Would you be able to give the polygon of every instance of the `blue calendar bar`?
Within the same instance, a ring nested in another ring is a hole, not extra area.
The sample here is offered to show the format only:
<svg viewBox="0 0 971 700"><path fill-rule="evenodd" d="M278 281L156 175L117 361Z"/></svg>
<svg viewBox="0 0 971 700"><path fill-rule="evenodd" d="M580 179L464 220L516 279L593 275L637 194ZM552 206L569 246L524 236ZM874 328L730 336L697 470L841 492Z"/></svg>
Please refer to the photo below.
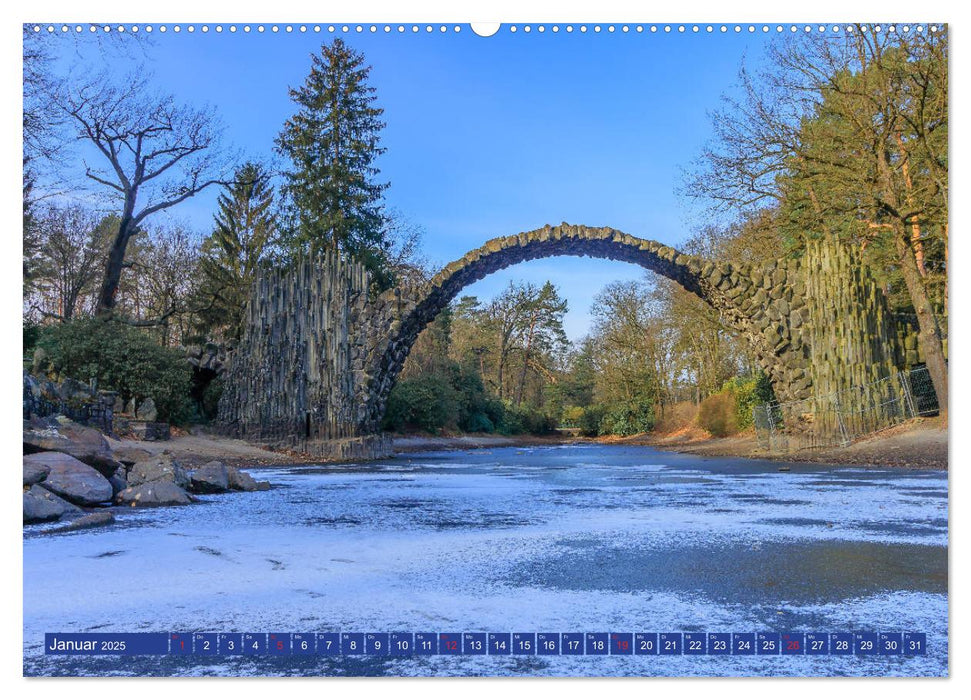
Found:
<svg viewBox="0 0 971 700"><path fill-rule="evenodd" d="M54 655L156 655L169 653L169 633L46 633L44 646L45 654Z"/></svg>
<svg viewBox="0 0 971 700"><path fill-rule="evenodd" d="M927 651L927 633L890 631L886 632L849 632L573 632L362 632L293 633L285 632L216 633L204 632L132 633L49 633L45 635L45 653L51 655L170 655L203 656L260 655L283 657L297 655L398 657L420 655L539 656L577 655L600 656L747 656L751 655L790 656L796 655L903 656L925 655Z"/></svg>

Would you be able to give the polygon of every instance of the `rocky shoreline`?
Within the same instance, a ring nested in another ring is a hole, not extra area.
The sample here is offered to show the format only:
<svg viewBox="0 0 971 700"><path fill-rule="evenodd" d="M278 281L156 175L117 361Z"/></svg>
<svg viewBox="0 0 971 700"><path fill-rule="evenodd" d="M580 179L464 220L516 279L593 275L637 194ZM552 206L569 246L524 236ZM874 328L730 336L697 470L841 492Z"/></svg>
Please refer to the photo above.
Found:
<svg viewBox="0 0 971 700"><path fill-rule="evenodd" d="M267 481L257 481L244 470L270 466L322 463L321 459L290 452L274 452L237 440L202 433L180 434L165 442L112 439L95 429L61 416L24 419L23 437L23 524L58 523L45 532L68 531L111 524L120 509L189 505L199 500L198 495L266 490L271 487ZM744 436L717 439L693 434L631 436L627 438L600 438L475 435L453 436L398 435L392 438L395 453L542 446L582 443L652 446L657 449L715 457L737 457L832 464L917 469L947 469L947 427L930 419L901 426L845 447L780 456L761 453L753 438Z"/></svg>
<svg viewBox="0 0 971 700"><path fill-rule="evenodd" d="M167 449L155 454L137 447L122 445L112 450L106 437L97 429L79 424L63 416L24 419L23 441L23 523L64 522L64 526L51 531L63 531L108 525L114 521L113 508L137 508L188 505L196 501L196 495L270 489L269 482L256 480L246 472L214 459L192 470L186 469Z"/></svg>

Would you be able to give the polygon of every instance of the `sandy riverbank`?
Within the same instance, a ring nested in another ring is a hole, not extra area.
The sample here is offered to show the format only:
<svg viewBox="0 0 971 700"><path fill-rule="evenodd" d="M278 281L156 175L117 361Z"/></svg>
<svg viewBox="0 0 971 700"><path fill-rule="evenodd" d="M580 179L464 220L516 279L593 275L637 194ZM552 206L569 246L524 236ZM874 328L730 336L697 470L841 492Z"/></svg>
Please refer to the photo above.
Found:
<svg viewBox="0 0 971 700"><path fill-rule="evenodd" d="M784 455L767 454L760 449L754 435L746 434L725 438L713 438L703 431L691 428L664 435L648 433L629 437L577 438L566 436L508 436L486 435L442 436L396 436L393 441L395 453L407 453L444 450L461 450L524 446L540 446L594 441L605 444L645 445L660 449L706 456L742 457L819 463L930 469L948 469L948 430L939 419L918 419L841 447L802 451ZM169 441L149 442L130 440L109 440L112 448L138 449L157 455L166 450L187 467L193 468L211 460L219 460L231 466L254 467L321 463L320 458L296 452L275 452L243 441L197 431L177 434Z"/></svg>
<svg viewBox="0 0 971 700"><path fill-rule="evenodd" d="M782 455L768 454L760 448L753 433L723 438L715 438L695 428L681 430L668 435L644 434L623 438L602 438L597 441L613 444L641 444L671 451L709 456L730 456L843 465L854 465L927 469L948 469L948 428L940 418L915 419L898 426L873 434L843 447L804 450Z"/></svg>

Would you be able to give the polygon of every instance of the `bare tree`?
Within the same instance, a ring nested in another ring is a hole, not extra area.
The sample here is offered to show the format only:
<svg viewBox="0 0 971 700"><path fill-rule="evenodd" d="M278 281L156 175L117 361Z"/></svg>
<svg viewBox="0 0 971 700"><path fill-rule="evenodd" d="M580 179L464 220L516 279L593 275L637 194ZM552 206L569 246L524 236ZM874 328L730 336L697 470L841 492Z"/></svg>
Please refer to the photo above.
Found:
<svg viewBox="0 0 971 700"><path fill-rule="evenodd" d="M93 147L99 165L85 164L86 177L104 187L121 205L118 229L109 249L96 310L100 315L112 310L124 265L128 243L148 216L177 205L213 185L223 183L228 163L218 148L221 130L212 109L196 109L178 104L172 96L151 94L143 79L117 85L103 75L96 80L81 84L64 84L53 96L55 103L75 125L77 138Z"/></svg>

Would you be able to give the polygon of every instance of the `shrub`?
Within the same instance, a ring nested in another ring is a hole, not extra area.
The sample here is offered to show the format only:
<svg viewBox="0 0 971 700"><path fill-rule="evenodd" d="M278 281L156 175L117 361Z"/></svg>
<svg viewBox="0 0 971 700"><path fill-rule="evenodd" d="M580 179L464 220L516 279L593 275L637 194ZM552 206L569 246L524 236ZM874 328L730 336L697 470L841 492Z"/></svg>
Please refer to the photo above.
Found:
<svg viewBox="0 0 971 700"><path fill-rule="evenodd" d="M40 336L41 326L34 322L24 318L23 323L23 358L25 363L31 362L36 344Z"/></svg>
<svg viewBox="0 0 971 700"><path fill-rule="evenodd" d="M605 434L627 436L650 431L654 426L655 420L653 403L648 400L631 400L631 401L615 403L605 406L599 428L600 434Z"/></svg>
<svg viewBox="0 0 971 700"><path fill-rule="evenodd" d="M516 406L510 403L506 405L502 422L498 427L498 431L506 435L521 434L546 434L555 431L558 425L557 419L537 409L526 406Z"/></svg>
<svg viewBox="0 0 971 700"><path fill-rule="evenodd" d="M583 413L579 425L583 435L591 437L599 435L602 421L605 413L604 406L597 404L583 408Z"/></svg>
<svg viewBox="0 0 971 700"><path fill-rule="evenodd" d="M698 406L692 401L681 401L676 403L665 406L662 418L656 422L654 429L655 431L663 434L676 432L696 424Z"/></svg>
<svg viewBox="0 0 971 700"><path fill-rule="evenodd" d="M731 394L735 403L736 424L738 432L752 426L753 420L752 411L756 405L774 400L774 393L767 375L761 372L747 377L734 377L723 384L723 390Z"/></svg>
<svg viewBox="0 0 971 700"><path fill-rule="evenodd" d="M447 427L456 425L456 420L459 409L461 396L452 386L448 377L440 373L434 373L398 382L390 394L383 424L386 429L397 431L405 429L417 429L432 433L436 433Z"/></svg>
<svg viewBox="0 0 971 700"><path fill-rule="evenodd" d="M703 400L698 409L697 419L698 425L716 437L724 437L736 433L738 429L736 418L736 410L735 399L729 391L722 391Z"/></svg>
<svg viewBox="0 0 971 700"><path fill-rule="evenodd" d="M569 406L562 409L561 420L561 426L566 427L577 428L581 427L583 421L585 410L583 407L577 406Z"/></svg>
<svg viewBox="0 0 971 700"><path fill-rule="evenodd" d="M150 397L154 400L160 419L175 423L185 422L191 414L191 368L181 350L159 346L147 333L120 321L101 318L81 318L43 328L36 343L45 350L53 372L85 382L97 378L99 388L117 391L125 401L133 398L137 401Z"/></svg>

